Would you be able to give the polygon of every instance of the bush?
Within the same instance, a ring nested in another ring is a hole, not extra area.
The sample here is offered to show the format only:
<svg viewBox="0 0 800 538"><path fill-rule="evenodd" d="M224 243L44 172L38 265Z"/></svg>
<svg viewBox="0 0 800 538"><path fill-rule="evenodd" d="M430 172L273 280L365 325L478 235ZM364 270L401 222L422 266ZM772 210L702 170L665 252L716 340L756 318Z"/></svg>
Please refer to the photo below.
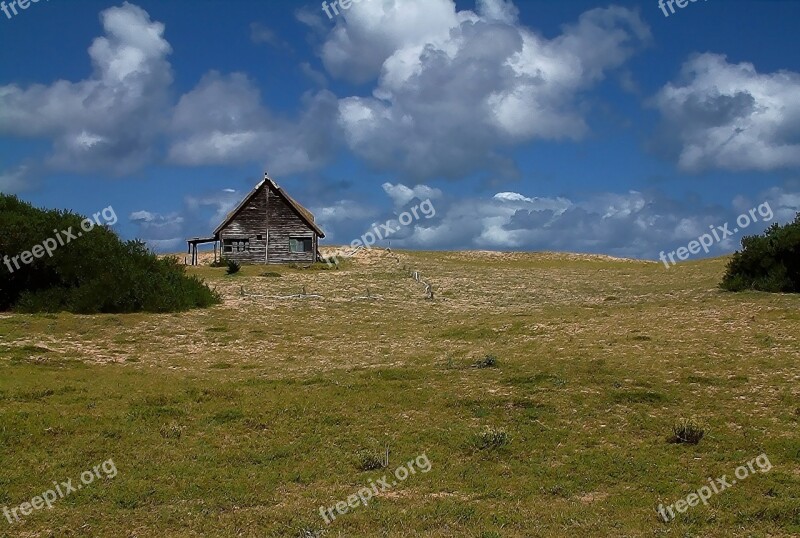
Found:
<svg viewBox="0 0 800 538"><path fill-rule="evenodd" d="M684 444L691 444L696 445L701 441L705 434L705 429L692 420L681 420L680 422L673 426L673 433L669 440L671 443Z"/></svg>
<svg viewBox="0 0 800 538"><path fill-rule="evenodd" d="M742 250L735 253L728 264L726 273L720 285L723 289L731 291L755 290L769 292L800 293L800 214L798 214L794 222L782 227L775 223L761 236L747 236L742 241Z"/></svg>
<svg viewBox="0 0 800 538"><path fill-rule="evenodd" d="M65 311L82 314L146 312L173 312L211 306L220 302L220 298L198 279L185 275L185 268L174 258L159 258L138 241L123 241L107 227L99 226L54 250L52 256L44 256L12 272L4 265L0 266L3 277L0 281L0 311L13 310L28 313ZM55 230L81 230L82 217L72 212L37 209L13 196L0 195L0 256L16 256L56 236Z"/></svg>
<svg viewBox="0 0 800 538"><path fill-rule="evenodd" d="M237 273L241 270L241 264L235 261L231 260L226 262L227 268L227 274L229 275L233 275Z"/></svg>
<svg viewBox="0 0 800 538"><path fill-rule="evenodd" d="M473 367L480 369L493 368L497 366L497 358L493 355L487 355L481 359L480 359L473 364Z"/></svg>
<svg viewBox="0 0 800 538"><path fill-rule="evenodd" d="M384 457L367 452L363 452L358 455L357 468L361 471L369 471L382 469L387 467L388 463Z"/></svg>
<svg viewBox="0 0 800 538"><path fill-rule="evenodd" d="M510 444L511 438L504 429L488 428L475 436L474 445L480 450L494 450Z"/></svg>

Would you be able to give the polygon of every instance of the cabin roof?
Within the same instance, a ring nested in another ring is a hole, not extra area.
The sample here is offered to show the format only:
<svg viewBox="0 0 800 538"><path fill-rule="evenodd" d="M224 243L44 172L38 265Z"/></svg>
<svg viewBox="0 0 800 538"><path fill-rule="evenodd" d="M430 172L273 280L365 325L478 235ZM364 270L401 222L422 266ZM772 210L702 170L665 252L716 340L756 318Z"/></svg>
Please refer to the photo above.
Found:
<svg viewBox="0 0 800 538"><path fill-rule="evenodd" d="M257 194L263 187L268 186L284 199L287 203L307 225L315 231L320 238L324 238L325 234L314 221L314 217L312 213L286 193L274 180L265 175L265 177L227 216L214 232L214 236L218 237L220 233L235 217Z"/></svg>

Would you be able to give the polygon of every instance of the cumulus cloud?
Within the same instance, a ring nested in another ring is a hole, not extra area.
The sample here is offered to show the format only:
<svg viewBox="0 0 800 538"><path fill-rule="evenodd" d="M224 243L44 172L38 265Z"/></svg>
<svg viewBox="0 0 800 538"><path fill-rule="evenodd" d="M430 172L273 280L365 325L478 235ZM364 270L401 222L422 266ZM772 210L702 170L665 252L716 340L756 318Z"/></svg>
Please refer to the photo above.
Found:
<svg viewBox="0 0 800 538"><path fill-rule="evenodd" d="M767 171L800 166L800 73L781 71L767 74L759 73L752 63L730 64L724 55L710 54L696 55L684 64L680 80L665 85L652 101L664 118L663 135L657 143L674 157L682 169L692 171L714 169Z"/></svg>
<svg viewBox="0 0 800 538"><path fill-rule="evenodd" d="M174 163L193 166L248 163L268 164L270 172L278 175L305 171L321 166L336 147L329 138L334 129L337 111L336 98L326 90L306 97L303 116L291 120L277 117L262 104L259 90L246 75L239 73L228 75L210 72L200 82L197 87L182 97L175 109L170 127L176 138L170 147L169 158Z"/></svg>
<svg viewBox="0 0 800 538"><path fill-rule="evenodd" d="M429 199L436 199L442 197L442 191L425 185L418 185L411 188L399 183L397 185L387 182L382 185L383 190L392 200L395 207L400 207L406 205L410 202L415 199L422 201Z"/></svg>
<svg viewBox="0 0 800 538"><path fill-rule="evenodd" d="M312 209L312 213L314 213L317 220L321 222L332 222L343 221L349 219L361 219L373 217L376 213L375 209L361 204L352 200L341 200L330 206L325 206Z"/></svg>
<svg viewBox="0 0 800 538"><path fill-rule="evenodd" d="M789 185L770 189L751 200L741 197L733 199L729 207L673 199L659 192L602 193L579 200L572 200L562 197L536 197L514 192L501 192L489 197L452 198L444 196L434 201L437 216L432 219L421 219L392 237L392 245L403 248L448 249L536 250L602 253L630 257L656 259L662 250L669 252L687 244L708 231L709 227L735 221L736 217L765 202L771 204L775 217L774 222L784 223L793 220L800 208L800 189ZM736 248L742 234L713 247L712 254L720 255ZM761 222L747 230L748 234L761 232L770 223ZM348 224L346 218L332 223L331 233ZM413 190L399 183L395 191ZM350 229L367 229L363 223ZM432 189L423 185L414 189ZM394 203L391 193L387 190L387 194Z"/></svg>
<svg viewBox="0 0 800 538"><path fill-rule="evenodd" d="M453 0L374 0L362 2L348 10L341 11L341 16L336 18L337 24L327 36L320 55L326 68L333 76L355 83L363 83L372 80L380 73L385 61L399 51L422 46L428 43L446 43L451 29L458 27L462 15L457 14ZM302 22L318 28L318 19L303 12Z"/></svg>
<svg viewBox="0 0 800 538"><path fill-rule="evenodd" d="M0 87L0 134L24 137L52 139L53 151L48 162L58 169L80 171L107 170L118 173L126 173L143 165L151 158L153 143L161 130L168 103L167 91L172 81L171 68L167 58L172 49L164 37L164 25L152 21L144 10L126 2L120 7L111 7L99 15L106 35L94 40L88 51L94 68L90 78L77 82L61 80L49 85L35 85L24 88L14 84Z"/></svg>
<svg viewBox="0 0 800 538"><path fill-rule="evenodd" d="M167 158L172 163L189 166L258 164L277 174L300 172L320 167L336 148L338 104L334 95L326 91L304 96L299 117L278 117L262 104L258 87L244 74L223 75L213 71L205 75L194 89L181 97L176 105L170 96L173 79L171 66L167 59L172 50L166 38L164 24L151 20L148 12L126 1L122 6L101 11L100 17L105 35L94 40L88 52L94 68L90 78L76 82L61 80L49 85L20 86L15 84L0 86L0 135L51 140L53 149L45 164L52 170L83 172L109 172L122 175L131 173L163 157L162 142L167 141ZM282 42L272 30L259 23L251 25L251 40L282 47ZM311 75L315 74L309 65L306 71Z"/></svg>
<svg viewBox="0 0 800 538"><path fill-rule="evenodd" d="M479 3L477 12L457 11L452 0L390 0L363 4L344 13L344 22L337 25L322 48L323 63L333 76L361 82L378 78L372 97L352 96L339 100L339 121L351 150L378 169L406 172L416 178L455 177L492 166L506 171L514 168L502 150L535 139L579 139L588 131L580 101L582 93L603 79L608 72L621 66L650 39L650 30L635 11L617 7L591 10L581 15L576 23L563 28L562 34L550 40L517 23L517 9L510 1L486 0Z"/></svg>

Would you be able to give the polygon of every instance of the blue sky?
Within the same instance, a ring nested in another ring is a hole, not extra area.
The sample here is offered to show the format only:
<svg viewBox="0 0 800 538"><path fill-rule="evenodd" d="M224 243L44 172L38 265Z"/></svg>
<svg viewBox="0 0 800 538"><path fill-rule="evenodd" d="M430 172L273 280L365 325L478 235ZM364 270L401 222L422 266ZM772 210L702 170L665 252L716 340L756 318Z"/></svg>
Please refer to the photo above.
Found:
<svg viewBox="0 0 800 538"><path fill-rule="evenodd" d="M42 0L9 17L0 12L0 189L38 205L92 213L111 205L120 218L115 228L124 238L141 238L158 251L182 251L187 237L207 235L266 172L316 215L331 244L348 244L371 227L430 197L437 216L412 223L392 238L392 246L427 249L544 250L587 252L654 259L766 202L777 222L788 222L800 209L800 64L796 36L800 2L714 0L691 2L665 17L657 2L536 1L362 0L330 20L318 2L227 0L129 2ZM741 233L711 250L715 256L736 249ZM746 232L761 231L768 223L759 221Z"/></svg>

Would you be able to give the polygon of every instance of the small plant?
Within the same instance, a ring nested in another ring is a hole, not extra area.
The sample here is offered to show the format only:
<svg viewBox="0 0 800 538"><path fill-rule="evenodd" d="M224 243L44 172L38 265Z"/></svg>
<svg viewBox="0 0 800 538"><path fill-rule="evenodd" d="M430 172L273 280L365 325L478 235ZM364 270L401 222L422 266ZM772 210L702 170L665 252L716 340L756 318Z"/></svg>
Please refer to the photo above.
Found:
<svg viewBox="0 0 800 538"><path fill-rule="evenodd" d="M180 439L182 435L184 427L176 423L169 424L165 424L160 427L160 432L161 436L165 439Z"/></svg>
<svg viewBox="0 0 800 538"><path fill-rule="evenodd" d="M369 471L387 468L389 464L389 448L387 446L384 454L379 456L367 451L362 451L358 457L357 468L362 471Z"/></svg>
<svg viewBox="0 0 800 538"><path fill-rule="evenodd" d="M271 272L266 272L261 274L260 276L262 277L269 278L277 278L282 277L281 273L275 272L273 272L269 271Z"/></svg>
<svg viewBox="0 0 800 538"><path fill-rule="evenodd" d="M701 441L705 434L705 429L696 422L690 419L683 419L673 426L673 433L670 439L670 443L683 444L689 444L696 445Z"/></svg>
<svg viewBox="0 0 800 538"><path fill-rule="evenodd" d="M210 263L210 267L215 268L227 267L227 263L224 258L220 258Z"/></svg>
<svg viewBox="0 0 800 538"><path fill-rule="evenodd" d="M509 444L511 439L505 430L496 428L487 428L486 430L478 434L477 435L475 441L476 447L480 450L493 450L498 449Z"/></svg>
<svg viewBox="0 0 800 538"><path fill-rule="evenodd" d="M241 264L233 260L230 260L226 262L227 266L227 274L229 275L233 275L237 273L241 270Z"/></svg>
<svg viewBox="0 0 800 538"><path fill-rule="evenodd" d="M493 355L489 354L480 359L474 363L473 367L480 369L493 368L497 366L497 358Z"/></svg>

